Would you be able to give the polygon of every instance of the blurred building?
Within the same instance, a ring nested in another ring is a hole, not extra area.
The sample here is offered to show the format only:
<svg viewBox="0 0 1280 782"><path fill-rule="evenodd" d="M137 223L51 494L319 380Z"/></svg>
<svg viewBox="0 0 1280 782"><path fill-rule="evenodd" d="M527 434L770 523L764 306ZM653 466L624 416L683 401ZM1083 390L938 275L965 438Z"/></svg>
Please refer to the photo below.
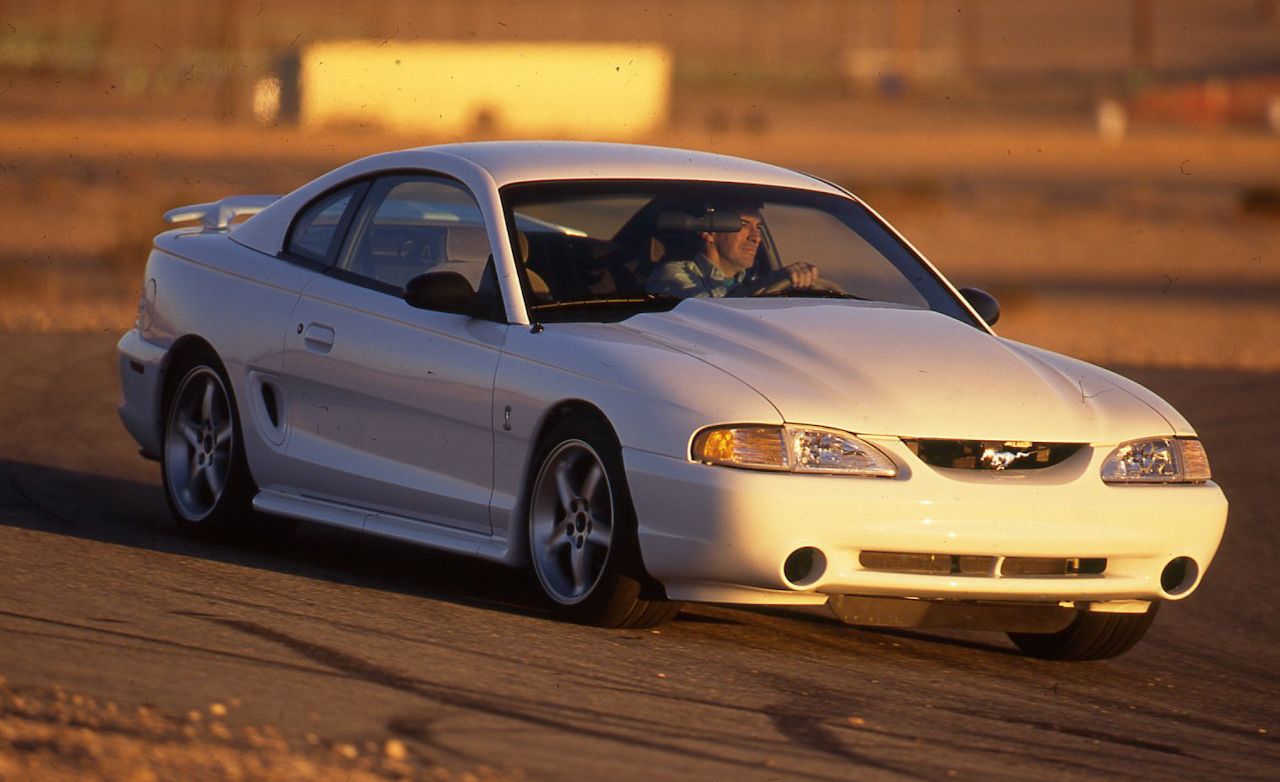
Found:
<svg viewBox="0 0 1280 782"><path fill-rule="evenodd" d="M337 41L307 45L301 57L298 80L300 121L312 125L374 123L404 131L420 131L436 135L493 134L624 139L642 137L666 124L670 87L671 60L664 48L650 44L598 44L567 42L409 42Z"/></svg>
<svg viewBox="0 0 1280 782"><path fill-rule="evenodd" d="M671 53L671 85L677 94L742 88L785 95L895 96L910 93L1011 97L1096 96L1118 90L1137 90L1150 81L1220 77L1280 71L1280 0L775 0L644 0L540 0L531 3L490 0L388 0L357 5L345 0L220 0L214 3L176 3L165 0L0 0L0 72L53 73L101 78L129 95L172 95L207 90L220 114L248 116L252 86L290 54L297 60L308 47L330 41L361 41L381 47L426 42L515 44L582 43L630 45L656 43Z"/></svg>

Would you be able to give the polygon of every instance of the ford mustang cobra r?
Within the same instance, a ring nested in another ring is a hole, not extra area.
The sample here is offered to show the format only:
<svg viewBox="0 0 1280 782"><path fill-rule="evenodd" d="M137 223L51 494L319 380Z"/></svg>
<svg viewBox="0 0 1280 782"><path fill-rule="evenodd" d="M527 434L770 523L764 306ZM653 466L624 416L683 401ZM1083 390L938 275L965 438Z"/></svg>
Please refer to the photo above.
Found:
<svg viewBox="0 0 1280 782"><path fill-rule="evenodd" d="M682 601L784 606L823 605L849 623L909 627L965 627L1004 631L1024 653L1063 660L1113 657L1139 641L1162 602L1184 599L1197 588L1219 545L1228 509L1195 432L1175 409L1147 390L1109 371L995 335L998 304L979 289L955 289L878 215L838 185L756 162L681 150L574 142L498 142L429 147L377 155L345 165L282 197L243 196L172 210L171 222L199 221L158 236L146 267L137 323L119 342L123 421L145 455L161 462L164 492L181 529L199 535L255 532L303 519L531 568L551 605L566 617L609 626L645 626L671 617Z"/></svg>

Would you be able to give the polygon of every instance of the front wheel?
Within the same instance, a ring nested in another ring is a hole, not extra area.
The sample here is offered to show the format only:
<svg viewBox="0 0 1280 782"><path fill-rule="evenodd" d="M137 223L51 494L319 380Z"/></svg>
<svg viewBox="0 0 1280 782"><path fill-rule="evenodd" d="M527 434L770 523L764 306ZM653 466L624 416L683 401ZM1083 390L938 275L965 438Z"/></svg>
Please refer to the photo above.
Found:
<svg viewBox="0 0 1280 782"><path fill-rule="evenodd" d="M1151 604L1144 614L1125 614L1081 611L1071 624L1057 633L1008 633L1009 637L1020 650L1029 656L1045 659L1065 661L1082 661L1108 659L1126 652L1140 641L1154 620L1159 607L1159 602Z"/></svg>
<svg viewBox="0 0 1280 782"><path fill-rule="evenodd" d="M609 627L644 627L658 624L678 613L679 604L642 597L643 568L639 558L635 519L617 445L611 432L600 422L569 420L556 425L544 440L528 501L528 529L530 553L536 577L556 612L572 620Z"/></svg>

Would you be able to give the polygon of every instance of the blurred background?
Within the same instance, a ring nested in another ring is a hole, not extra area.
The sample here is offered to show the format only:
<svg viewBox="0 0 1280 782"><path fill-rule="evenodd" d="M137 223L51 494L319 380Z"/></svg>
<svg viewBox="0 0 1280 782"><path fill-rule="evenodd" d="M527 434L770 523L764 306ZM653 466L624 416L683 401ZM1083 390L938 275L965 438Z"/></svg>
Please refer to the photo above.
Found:
<svg viewBox="0 0 1280 782"><path fill-rule="evenodd" d="M0 0L0 255L0 330L122 332L132 322L142 266L164 209L240 193L284 193L343 162L373 152L447 141L496 138L610 139L715 150L798 168L848 185L890 220L957 284L987 288L1002 301L1001 334L1113 366L1280 368L1280 0L896 0L644 0L433 1L235 0L196 4L140 0Z"/></svg>

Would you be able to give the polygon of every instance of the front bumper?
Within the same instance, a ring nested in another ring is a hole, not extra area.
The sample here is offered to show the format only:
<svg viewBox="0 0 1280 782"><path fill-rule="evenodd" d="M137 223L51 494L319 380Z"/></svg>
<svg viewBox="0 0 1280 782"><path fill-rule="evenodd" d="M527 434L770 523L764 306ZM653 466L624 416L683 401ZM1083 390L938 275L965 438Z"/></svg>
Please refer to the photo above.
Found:
<svg viewBox="0 0 1280 782"><path fill-rule="evenodd" d="M875 444L893 457L902 470L896 479L769 473L710 466L627 448L623 456L639 523L639 542L646 567L675 600L803 605L823 603L830 594L1040 602L1182 599L1197 588L1219 545L1227 517L1226 499L1216 484L1121 486L1104 485L1097 475L1108 448L1084 448L1063 463L1047 469L997 472L935 469L923 463L896 438L874 438ZM983 574L929 574L867 568L859 561L863 551L987 558L995 566ZM1003 576L1001 564L1010 557L1106 559L1105 571L1095 574ZM826 564L820 576L793 584L783 573L787 556L804 546L819 549ZM1192 560L1183 580L1166 590L1160 576L1172 561L1183 556Z"/></svg>

